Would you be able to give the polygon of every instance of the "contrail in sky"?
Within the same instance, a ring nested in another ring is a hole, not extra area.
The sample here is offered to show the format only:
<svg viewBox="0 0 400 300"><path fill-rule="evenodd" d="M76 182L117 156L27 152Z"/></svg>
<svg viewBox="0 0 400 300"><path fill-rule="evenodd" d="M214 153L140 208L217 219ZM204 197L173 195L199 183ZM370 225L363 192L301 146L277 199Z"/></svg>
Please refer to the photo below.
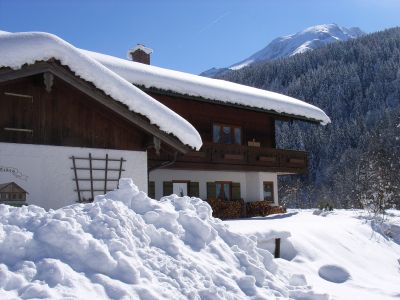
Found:
<svg viewBox="0 0 400 300"><path fill-rule="evenodd" d="M227 11L225 12L203 27L193 34L189 35L190 36L186 39L189 40L191 40L195 38L195 36L204 32L208 30L218 23L224 18L231 13L231 11ZM185 43L179 43L176 49L180 49L183 48L184 44Z"/></svg>
<svg viewBox="0 0 400 300"><path fill-rule="evenodd" d="M226 11L221 15L219 16L215 19L199 30L198 33L201 33L209 29L219 22L224 18L232 12L230 11Z"/></svg>

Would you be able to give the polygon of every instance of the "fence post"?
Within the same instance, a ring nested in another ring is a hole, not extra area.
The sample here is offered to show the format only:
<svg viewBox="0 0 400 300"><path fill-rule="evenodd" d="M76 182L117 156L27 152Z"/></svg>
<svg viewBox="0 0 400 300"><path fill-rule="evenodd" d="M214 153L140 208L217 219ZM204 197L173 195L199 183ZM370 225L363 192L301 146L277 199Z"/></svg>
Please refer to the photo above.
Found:
<svg viewBox="0 0 400 300"><path fill-rule="evenodd" d="M274 256L275 258L279 258L280 256L280 244L281 240L280 238L276 238L275 241L275 249Z"/></svg>

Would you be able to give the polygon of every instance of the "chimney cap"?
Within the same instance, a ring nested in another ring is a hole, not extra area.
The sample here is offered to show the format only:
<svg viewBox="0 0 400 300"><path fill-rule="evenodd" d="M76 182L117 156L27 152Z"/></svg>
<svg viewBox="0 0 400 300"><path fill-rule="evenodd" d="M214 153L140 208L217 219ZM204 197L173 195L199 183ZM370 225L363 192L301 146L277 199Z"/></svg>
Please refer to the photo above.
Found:
<svg viewBox="0 0 400 300"><path fill-rule="evenodd" d="M154 51L150 48L146 47L142 44L137 44L137 45L129 50L129 54L132 53L137 52L135 51L140 50L144 52L149 55L150 54Z"/></svg>

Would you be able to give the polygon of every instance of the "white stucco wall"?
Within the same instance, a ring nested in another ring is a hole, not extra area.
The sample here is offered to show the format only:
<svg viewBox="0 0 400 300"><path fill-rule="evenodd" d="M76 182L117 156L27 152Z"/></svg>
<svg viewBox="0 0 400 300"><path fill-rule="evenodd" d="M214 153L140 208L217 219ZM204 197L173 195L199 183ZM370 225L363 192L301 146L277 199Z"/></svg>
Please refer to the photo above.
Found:
<svg viewBox="0 0 400 300"><path fill-rule="evenodd" d="M138 151L128 151L70 147L40 145L5 143L0 143L0 183L15 182L29 193L27 197L27 203L37 205L49 209L51 208L56 209L71 204L76 203L78 196L75 191L76 187L74 173L72 169L72 163L71 156L80 157L88 157L90 152L93 157L105 158L106 154L111 158L119 159L122 157L127 161L122 164L125 171L121 172L121 177L131 177L140 190L147 192L147 153ZM102 161L93 161L92 167L104 168L106 162ZM104 178L104 171L93 171L93 178ZM80 182L81 188L90 188L90 181L85 182ZM82 171L78 177L90 178L88 171ZM94 188L104 188L104 182L95 182ZM118 172L109 172L108 177L118 178ZM80 166L89 166L89 161L79 161ZM113 163L109 162L109 167L119 167L118 163ZM116 186L117 182L111 182L109 186ZM90 192L85 195L91 196Z"/></svg>
<svg viewBox="0 0 400 300"><path fill-rule="evenodd" d="M262 191L262 186L260 186L260 182L259 175L257 172L250 172L246 174L246 181L247 197L246 202L250 202L262 200L263 198L263 194L260 194L260 187Z"/></svg>
<svg viewBox="0 0 400 300"><path fill-rule="evenodd" d="M155 182L155 193L156 199L160 199L163 195L163 181L184 180L199 182L199 186L200 198L205 199L207 198L207 189L206 182L225 181L239 182L241 189L241 197L247 202L263 200L263 181L270 181L274 182L274 202L277 206L278 202L277 173L261 172L245 172L223 171L204 171L157 169L149 173L149 180Z"/></svg>

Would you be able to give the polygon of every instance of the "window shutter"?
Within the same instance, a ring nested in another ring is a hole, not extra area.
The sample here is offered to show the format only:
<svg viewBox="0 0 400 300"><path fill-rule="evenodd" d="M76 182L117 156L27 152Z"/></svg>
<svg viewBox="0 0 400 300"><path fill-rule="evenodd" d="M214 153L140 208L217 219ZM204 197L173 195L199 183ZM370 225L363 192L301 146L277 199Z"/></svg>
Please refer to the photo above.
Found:
<svg viewBox="0 0 400 300"><path fill-rule="evenodd" d="M241 198L240 183L233 183L231 184L232 194L232 200L240 200Z"/></svg>
<svg viewBox="0 0 400 300"><path fill-rule="evenodd" d="M148 186L148 196L153 199L155 199L155 182L153 181L149 181Z"/></svg>
<svg viewBox="0 0 400 300"><path fill-rule="evenodd" d="M167 181L163 182L163 196L168 196L172 194L173 192L173 185L171 181Z"/></svg>
<svg viewBox="0 0 400 300"><path fill-rule="evenodd" d="M189 196L192 197L199 197L199 182L189 182Z"/></svg>
<svg viewBox="0 0 400 300"><path fill-rule="evenodd" d="M215 182L207 182L207 199L212 199L210 198L215 199L216 197L216 187Z"/></svg>

